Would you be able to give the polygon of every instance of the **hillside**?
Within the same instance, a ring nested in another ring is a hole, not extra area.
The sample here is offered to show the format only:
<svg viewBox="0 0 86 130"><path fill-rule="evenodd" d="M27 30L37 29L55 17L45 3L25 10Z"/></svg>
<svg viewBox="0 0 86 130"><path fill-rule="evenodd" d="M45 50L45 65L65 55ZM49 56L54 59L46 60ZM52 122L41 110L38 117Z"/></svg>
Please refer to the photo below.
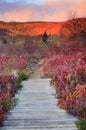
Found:
<svg viewBox="0 0 86 130"><path fill-rule="evenodd" d="M61 28L62 23L52 22L28 22L24 23L12 22L0 22L0 30L3 29L4 30L8 30L10 35L13 36L19 35L28 36L26 35L33 36L43 34L45 31L49 34L59 34L59 31Z"/></svg>
<svg viewBox="0 0 86 130"><path fill-rule="evenodd" d="M86 18L78 18L76 19L69 20L65 22L64 23L62 26L61 31L62 40L67 44L65 45L76 47L86 47Z"/></svg>
<svg viewBox="0 0 86 130"><path fill-rule="evenodd" d="M72 45L73 43L78 45L78 43L82 44L82 42L86 43L86 18L78 18L70 20L63 22L6 22L0 21L0 43L10 43L14 42L19 43L21 39L23 42L21 43L28 42L28 37L32 37L37 38L37 36L41 36L43 35L45 31L52 36L52 35L57 36L54 38L55 40L58 35L59 37L60 36L62 40L65 44L69 46L70 44ZM53 43L52 39L51 42ZM53 40L56 42L57 42L57 41ZM58 37L57 39L58 41Z"/></svg>

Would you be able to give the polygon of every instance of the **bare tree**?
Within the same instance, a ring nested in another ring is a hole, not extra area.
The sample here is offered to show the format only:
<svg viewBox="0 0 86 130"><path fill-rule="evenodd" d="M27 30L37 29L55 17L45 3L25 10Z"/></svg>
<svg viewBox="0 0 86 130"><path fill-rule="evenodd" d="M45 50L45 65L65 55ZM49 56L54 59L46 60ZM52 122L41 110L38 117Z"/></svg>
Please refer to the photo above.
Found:
<svg viewBox="0 0 86 130"><path fill-rule="evenodd" d="M77 17L77 11L75 10L68 10L67 15L67 19L76 19Z"/></svg>

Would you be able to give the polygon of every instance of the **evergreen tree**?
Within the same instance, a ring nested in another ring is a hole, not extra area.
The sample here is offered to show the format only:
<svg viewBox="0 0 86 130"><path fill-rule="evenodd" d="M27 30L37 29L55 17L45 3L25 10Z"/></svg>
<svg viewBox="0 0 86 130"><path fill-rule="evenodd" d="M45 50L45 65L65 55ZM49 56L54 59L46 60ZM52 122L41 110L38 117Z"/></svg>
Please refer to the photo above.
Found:
<svg viewBox="0 0 86 130"><path fill-rule="evenodd" d="M46 32L45 31L42 37L42 41L46 44L48 39L48 36Z"/></svg>

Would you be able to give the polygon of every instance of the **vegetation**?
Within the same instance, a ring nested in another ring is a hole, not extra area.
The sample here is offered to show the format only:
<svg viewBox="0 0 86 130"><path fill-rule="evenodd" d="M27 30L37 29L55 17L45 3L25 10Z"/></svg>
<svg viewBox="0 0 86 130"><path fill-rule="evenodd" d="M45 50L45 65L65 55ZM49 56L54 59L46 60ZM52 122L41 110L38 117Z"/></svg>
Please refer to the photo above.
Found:
<svg viewBox="0 0 86 130"><path fill-rule="evenodd" d="M74 115L79 117L81 119L77 124L80 130L85 130L86 128L85 126L86 120L81 118L86 118L86 47L86 36L85 38L86 30L86 19L81 18L77 19L74 18L63 23L57 24L59 23L40 23L40 25L44 25L45 26L44 30L40 31L38 27L39 23L32 26L29 22L27 26L22 23L6 23L5 26L6 29L4 31L4 24L3 26L3 30L0 30L0 41L1 39L0 46L0 125L2 125L4 120L6 120L8 111L14 106L15 102L15 94L18 90L18 89L22 87L22 80L25 80L29 78L31 69L31 67L33 71L33 67L32 64L36 62L37 64L42 58L41 66L42 75L43 77L43 73L46 77L48 76L52 78L51 83L55 86L57 95L59 99L59 101L58 105L62 108L66 110L70 113ZM44 33L46 27L46 31L50 33L52 35L48 35L45 31ZM50 28L52 24L52 29L50 29ZM36 29L35 31L35 27L37 27ZM61 29L61 31L57 31ZM44 45L47 44L47 46ZM15 24L15 29L14 27Z"/></svg>
<svg viewBox="0 0 86 130"><path fill-rule="evenodd" d="M62 108L66 110L67 110L67 112L74 115L79 117L80 119L85 118L86 118L86 49L82 48L84 49L71 48L65 49L58 49L57 47L56 51L52 52L54 53L50 55L50 54L43 60L45 60L43 65L41 69L42 73L47 73L50 77L51 75L52 81L51 79L51 84L54 85L57 93L57 96L59 99L58 105ZM86 125L84 120L82 120L78 122L78 126L80 122L82 122L80 127L84 128ZM81 130L86 130L84 129L83 129Z"/></svg>
<svg viewBox="0 0 86 130"><path fill-rule="evenodd" d="M3 39L3 43L6 44L7 44L7 40L5 39Z"/></svg>
<svg viewBox="0 0 86 130"><path fill-rule="evenodd" d="M43 42L46 44L48 39L48 36L46 32L45 31L42 37Z"/></svg>
<svg viewBox="0 0 86 130"><path fill-rule="evenodd" d="M66 41L65 45L66 43L66 46L75 47L86 47L86 36L85 38L86 30L86 23L83 18L79 19L78 17L77 19L76 18L72 19L71 19L67 21L64 23L63 24L61 29L61 33L60 34L64 42L65 41Z"/></svg>
<svg viewBox="0 0 86 130"><path fill-rule="evenodd" d="M14 104L15 100L14 96L15 94L15 91L16 93L18 89L16 85L18 83L18 79L12 75L2 74L0 74L0 125L2 125L3 121L6 120L8 111L10 110L10 107L11 109Z"/></svg>
<svg viewBox="0 0 86 130"><path fill-rule="evenodd" d="M18 73L17 71L19 81L26 80L30 77L30 75L28 71L26 70L18 70Z"/></svg>
<svg viewBox="0 0 86 130"><path fill-rule="evenodd" d="M76 124L78 128L78 130L86 130L86 118L79 120Z"/></svg>
<svg viewBox="0 0 86 130"><path fill-rule="evenodd" d="M17 54L17 49L15 45L13 49L13 46L8 45L4 46L6 45L3 46L0 46L0 48L2 51L0 55L0 126L4 124L2 123L6 120L7 116L8 113L10 109L12 109L15 105L16 103L15 94L22 86L22 80L27 78L30 75L26 73L28 71L26 71L28 64L28 57L27 53L23 54L23 56L21 52L25 50L21 48L20 48L18 53ZM23 73L21 73L22 75L17 76L17 71L19 75L20 74L19 71ZM23 71L20 71L21 69ZM3 47L4 49L1 48ZM21 76L21 81L20 79Z"/></svg>

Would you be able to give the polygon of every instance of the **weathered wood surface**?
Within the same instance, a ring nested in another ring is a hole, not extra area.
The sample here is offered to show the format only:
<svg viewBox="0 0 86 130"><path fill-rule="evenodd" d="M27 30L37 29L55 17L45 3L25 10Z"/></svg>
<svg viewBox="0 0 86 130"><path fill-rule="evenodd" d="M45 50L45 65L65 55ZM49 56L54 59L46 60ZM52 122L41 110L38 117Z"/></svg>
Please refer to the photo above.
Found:
<svg viewBox="0 0 86 130"><path fill-rule="evenodd" d="M76 119L75 117L71 116L57 106L57 100L55 96L55 92L54 88L49 85L49 80L51 79L31 79L27 81L24 81L23 83L24 87L23 88L21 91L16 94L16 96L19 100L18 103L14 109L10 111L7 121L5 121L4 125L0 130L77 130L75 123Z"/></svg>

